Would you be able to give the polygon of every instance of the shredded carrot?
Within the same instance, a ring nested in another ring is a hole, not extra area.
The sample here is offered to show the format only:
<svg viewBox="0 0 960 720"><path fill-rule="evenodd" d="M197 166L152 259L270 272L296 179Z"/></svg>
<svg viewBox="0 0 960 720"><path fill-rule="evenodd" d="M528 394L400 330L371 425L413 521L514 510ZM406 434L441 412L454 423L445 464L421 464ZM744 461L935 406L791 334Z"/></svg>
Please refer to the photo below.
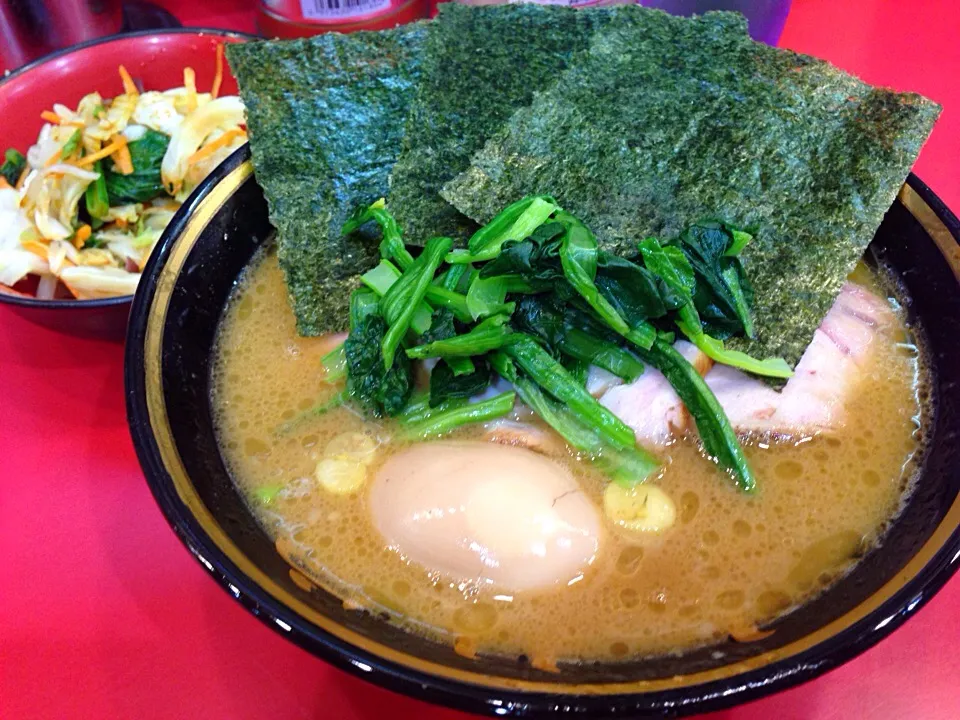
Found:
<svg viewBox="0 0 960 720"><path fill-rule="evenodd" d="M130 175L135 171L132 163L132 159L129 148L127 144L122 144L111 156L118 171L123 175Z"/></svg>
<svg viewBox="0 0 960 720"><path fill-rule="evenodd" d="M125 94L134 95L139 95L138 89L125 67L121 64L119 67L119 72L124 89Z"/></svg>
<svg viewBox="0 0 960 720"><path fill-rule="evenodd" d="M76 290L68 283L61 278L60 277L60 282L64 285L74 298L79 298L79 292Z"/></svg>
<svg viewBox="0 0 960 720"><path fill-rule="evenodd" d="M36 240L26 240L21 243L23 248L24 249L38 256L44 260L48 260L49 256L48 246Z"/></svg>
<svg viewBox="0 0 960 720"><path fill-rule="evenodd" d="M78 249L82 248L86 241L91 236L92 230L91 226L87 224L82 224L77 230L74 236L73 242L74 246Z"/></svg>
<svg viewBox="0 0 960 720"><path fill-rule="evenodd" d="M111 155L119 149L127 144L127 140L125 136L121 135L114 135L109 143L97 152L84 157L76 164L80 167L91 165L97 161Z"/></svg>
<svg viewBox="0 0 960 720"><path fill-rule="evenodd" d="M218 43L216 47L215 74L211 90L211 95L212 99L217 99L222 82L223 74L223 67L224 47L222 43Z"/></svg>
<svg viewBox="0 0 960 720"><path fill-rule="evenodd" d="M196 90L196 80L195 71L190 67L186 67L183 72L184 78L184 83L187 93L187 113L191 112L196 109L197 105Z"/></svg>
<svg viewBox="0 0 960 720"><path fill-rule="evenodd" d="M209 143L188 157L187 164L192 165L212 155L216 150L229 144L237 137L246 137L246 133L237 127L227 131L215 140Z"/></svg>
<svg viewBox="0 0 960 720"><path fill-rule="evenodd" d="M12 187L6 179L5 177L1 176L0 177L0 189L12 189Z"/></svg>
<svg viewBox="0 0 960 720"><path fill-rule="evenodd" d="M59 124L62 122L62 118L57 114L52 111L46 110L40 113L41 118L45 120L50 123Z"/></svg>

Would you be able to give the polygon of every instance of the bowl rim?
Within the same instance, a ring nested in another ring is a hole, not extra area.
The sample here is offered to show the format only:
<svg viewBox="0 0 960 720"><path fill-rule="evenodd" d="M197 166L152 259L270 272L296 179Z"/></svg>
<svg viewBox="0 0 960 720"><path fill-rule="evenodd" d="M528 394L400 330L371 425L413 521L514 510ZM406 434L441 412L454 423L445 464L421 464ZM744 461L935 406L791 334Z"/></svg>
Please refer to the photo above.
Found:
<svg viewBox="0 0 960 720"><path fill-rule="evenodd" d="M674 716L722 709L793 687L840 665L872 647L915 614L954 574L960 565L960 497L956 498L937 528L899 573L848 613L800 639L816 639L796 650L729 674L672 688L590 693L571 683L569 692L524 689L506 684L471 682L468 671L460 677L438 675L366 649L314 623L254 579L228 555L181 496L165 465L149 416L145 343L158 281L174 244L189 222L189 211L172 221L169 234L150 259L131 311L124 370L129 428L145 478L169 525L194 557L230 595L274 631L332 665L388 689L437 704L481 714L544 717L562 713L630 717L652 713ZM916 218L924 214L923 224L943 252L960 244L960 221L920 179L910 173L898 198ZM213 172L194 193L191 213L226 178L250 161L248 145L239 149ZM234 189L219 197L222 202L252 175L248 171ZM938 226L939 238L929 231L927 221ZM960 258L951 268L960 281ZM895 584L899 576L909 576L903 583ZM854 613L868 603L869 607L860 614Z"/></svg>
<svg viewBox="0 0 960 720"><path fill-rule="evenodd" d="M182 27L153 30L142 30L109 35L88 40L53 51L31 61L0 78L0 91L13 81L48 63L73 53L94 47L125 40L166 35L192 35L201 36L210 35L248 40L259 39L257 35L240 31L202 27ZM97 298L82 299L74 298L50 299L41 299L15 291L11 291L8 286L0 286L0 303L23 307L49 309L93 309L128 304L132 302L134 294Z"/></svg>

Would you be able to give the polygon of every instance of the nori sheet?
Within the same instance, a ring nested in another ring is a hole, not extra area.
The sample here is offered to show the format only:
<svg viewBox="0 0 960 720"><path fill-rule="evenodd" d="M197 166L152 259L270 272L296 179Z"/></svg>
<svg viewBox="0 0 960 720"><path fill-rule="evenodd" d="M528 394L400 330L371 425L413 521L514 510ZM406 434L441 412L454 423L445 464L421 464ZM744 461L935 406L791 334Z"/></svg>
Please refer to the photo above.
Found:
<svg viewBox="0 0 960 720"><path fill-rule="evenodd" d="M443 184L468 168L472 157L517 109L531 104L534 92L554 84L574 53L586 50L596 28L627 20L639 8L627 6L582 10L565 7L522 4L473 7L457 3L443 3L424 47L421 78L409 115L401 155L392 172L388 207L397 217L407 242L422 245L433 235L467 238L477 226L438 196Z"/></svg>
<svg viewBox="0 0 960 720"><path fill-rule="evenodd" d="M718 12L687 20L647 9L640 23L598 31L590 50L574 60L559 82L517 112L474 158L472 167L444 187L442 195L473 220L486 221L500 208L526 194L548 193L589 225L606 248L632 255L637 241L649 235L672 237L688 224L710 216L757 229L756 238L741 256L755 288L756 341L738 340L729 344L760 357L781 356L794 365L882 220L939 114L939 106L921 96L874 88L821 60L751 42L741 16Z"/></svg>
<svg viewBox="0 0 960 720"><path fill-rule="evenodd" d="M354 207L371 202L387 194L389 173L399 154L406 116L419 73L419 60L428 25L420 23L380 32L361 32L345 35L331 33L297 41L264 41L227 45L226 52L247 109L247 123L257 182L262 186L269 205L271 221L278 231L278 253L301 335L315 335L347 328L350 291L357 285L357 276L374 265L379 257L376 235L359 233L345 239L339 229Z"/></svg>

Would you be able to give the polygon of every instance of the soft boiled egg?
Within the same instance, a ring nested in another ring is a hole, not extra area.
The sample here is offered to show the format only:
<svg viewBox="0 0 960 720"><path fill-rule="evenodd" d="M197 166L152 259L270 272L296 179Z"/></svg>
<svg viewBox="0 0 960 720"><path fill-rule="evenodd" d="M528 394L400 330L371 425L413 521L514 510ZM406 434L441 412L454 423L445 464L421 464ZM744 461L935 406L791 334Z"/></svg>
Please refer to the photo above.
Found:
<svg viewBox="0 0 960 720"><path fill-rule="evenodd" d="M415 445L390 457L376 474L369 496L373 521L389 546L410 560L460 582L469 582L510 592L565 585L577 580L596 557L601 538L601 520L598 511L566 468L530 450L482 442L440 441Z"/></svg>

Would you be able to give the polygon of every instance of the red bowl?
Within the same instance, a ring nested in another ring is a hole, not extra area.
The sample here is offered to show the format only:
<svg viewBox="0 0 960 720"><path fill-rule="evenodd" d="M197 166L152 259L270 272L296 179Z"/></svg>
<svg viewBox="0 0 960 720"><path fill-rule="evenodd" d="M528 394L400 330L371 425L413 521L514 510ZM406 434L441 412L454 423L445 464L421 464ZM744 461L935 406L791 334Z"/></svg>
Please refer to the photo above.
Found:
<svg viewBox="0 0 960 720"><path fill-rule="evenodd" d="M210 89L215 73L216 46L226 42L243 42L253 37L246 34L214 29L185 28L160 31L144 31L90 41L53 53L23 67L0 80L0 104L6 122L0 121L0 151L12 146L24 153L34 143L43 124L40 114L58 102L74 108L84 95L97 90L106 98L123 93L118 67L123 64L133 78L140 81L144 90L162 90L183 85L183 69L188 66L195 70L198 91ZM13 290L0 285L0 304L6 304L29 320L75 336L123 339L132 296L85 300L71 299L41 300L33 297L28 283ZM225 61L220 94L237 94L237 85Z"/></svg>

